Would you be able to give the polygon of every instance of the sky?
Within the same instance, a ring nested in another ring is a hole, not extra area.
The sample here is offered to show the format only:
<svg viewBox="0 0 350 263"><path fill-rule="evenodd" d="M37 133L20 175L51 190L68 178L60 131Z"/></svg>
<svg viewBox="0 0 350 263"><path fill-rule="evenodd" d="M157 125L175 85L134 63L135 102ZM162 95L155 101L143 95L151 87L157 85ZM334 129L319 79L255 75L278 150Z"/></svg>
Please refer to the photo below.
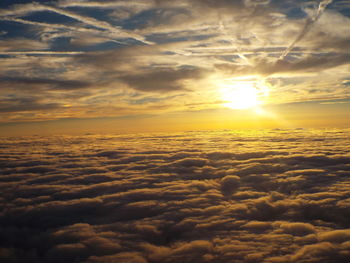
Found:
<svg viewBox="0 0 350 263"><path fill-rule="evenodd" d="M228 128L325 127L349 127L350 99L350 18L350 0L303 1L295 0L171 0L100 1L74 0L45 1L1 0L0 8L0 135L19 134L99 132L133 132Z"/></svg>
<svg viewBox="0 0 350 263"><path fill-rule="evenodd" d="M52 1L0 0L0 262L13 263L179 263L350 263L350 17L350 0L62 0Z"/></svg>

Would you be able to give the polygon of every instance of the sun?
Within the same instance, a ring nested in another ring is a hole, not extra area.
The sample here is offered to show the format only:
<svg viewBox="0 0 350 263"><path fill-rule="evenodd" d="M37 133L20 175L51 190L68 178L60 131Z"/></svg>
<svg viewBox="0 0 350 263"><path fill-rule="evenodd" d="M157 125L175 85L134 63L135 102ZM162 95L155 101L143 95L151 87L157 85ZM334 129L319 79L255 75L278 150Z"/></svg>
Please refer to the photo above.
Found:
<svg viewBox="0 0 350 263"><path fill-rule="evenodd" d="M233 109L249 109L258 107L262 102L260 99L261 92L254 83L246 81L237 81L239 82L234 82L228 85L226 85L221 89L222 99L224 101L223 106Z"/></svg>

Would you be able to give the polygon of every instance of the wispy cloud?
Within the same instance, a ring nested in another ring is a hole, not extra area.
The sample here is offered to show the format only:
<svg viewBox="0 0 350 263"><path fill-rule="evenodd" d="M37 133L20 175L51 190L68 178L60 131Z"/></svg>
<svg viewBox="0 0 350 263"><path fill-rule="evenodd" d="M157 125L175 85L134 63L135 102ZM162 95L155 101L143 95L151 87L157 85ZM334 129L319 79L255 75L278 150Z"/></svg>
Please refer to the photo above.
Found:
<svg viewBox="0 0 350 263"><path fill-rule="evenodd" d="M319 3L316 13L310 17L307 18L305 24L303 28L297 37L288 47L282 54L279 59L281 60L285 58L291 51L298 42L302 40L302 39L308 32L311 28L314 23L319 19L328 5L332 3L333 0L324 0Z"/></svg>
<svg viewBox="0 0 350 263"><path fill-rule="evenodd" d="M31 4L18 5L10 11L4 10L0 11L0 16L4 16L6 20L6 16L13 16L22 16L27 14L36 12L41 11L49 11L65 16L69 17L78 21L94 27L99 29L108 30L114 37L119 38L133 38L142 42L149 44L151 42L146 41L143 37L137 34L124 30L118 26L113 26L105 21L101 21L89 16L80 15L68 10L62 9L58 7L40 4L39 3L35 3ZM18 21L25 22L24 20L16 20Z"/></svg>

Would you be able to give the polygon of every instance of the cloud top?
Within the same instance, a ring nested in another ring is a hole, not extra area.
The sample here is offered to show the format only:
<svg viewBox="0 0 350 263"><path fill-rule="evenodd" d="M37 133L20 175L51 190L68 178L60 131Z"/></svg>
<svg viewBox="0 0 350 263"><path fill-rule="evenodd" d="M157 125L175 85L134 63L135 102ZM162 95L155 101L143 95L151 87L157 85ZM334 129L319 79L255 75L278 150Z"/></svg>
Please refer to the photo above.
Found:
<svg viewBox="0 0 350 263"><path fill-rule="evenodd" d="M324 262L345 263L350 259L349 248L350 237L349 226L349 130L322 131L308 130L292 130L280 131L272 130L268 132L245 133L230 131L208 132L193 132L173 134L152 134L136 137L132 135L114 136L95 136L17 137L1 138L0 161L1 171L0 180L1 196L0 259L5 262L134 262L140 263L167 262L229 262L233 260L244 263L259 262Z"/></svg>

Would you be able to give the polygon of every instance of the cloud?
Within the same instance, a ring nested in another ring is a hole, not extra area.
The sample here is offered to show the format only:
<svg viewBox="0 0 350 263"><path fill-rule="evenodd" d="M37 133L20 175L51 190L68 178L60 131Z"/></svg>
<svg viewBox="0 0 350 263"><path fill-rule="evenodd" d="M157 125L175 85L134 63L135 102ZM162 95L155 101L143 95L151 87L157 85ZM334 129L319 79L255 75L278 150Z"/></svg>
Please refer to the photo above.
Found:
<svg viewBox="0 0 350 263"><path fill-rule="evenodd" d="M114 25L114 26L105 21L101 21L92 17L80 15L68 10L59 8L52 5L44 5L39 3L33 2L35 3L31 3L19 5L14 5L11 9L5 10L0 10L0 16L6 17L17 16L22 16L33 13L41 11L46 11L53 12L65 16L94 27L100 29L107 30L116 38L134 38L142 42L149 43L141 36L131 32L128 32L119 27Z"/></svg>
<svg viewBox="0 0 350 263"><path fill-rule="evenodd" d="M291 262L298 262L307 260L310 262L317 262L321 261L328 262L345 262L349 259L349 255L345 250L344 253L340 247L340 249L332 244L328 242L324 242L312 245L308 245L299 250L296 254L291 257Z"/></svg>
<svg viewBox="0 0 350 263"><path fill-rule="evenodd" d="M26 50L32 51L35 50L44 50L48 48L49 46L44 42L22 38L13 38L15 39L10 39L2 40L0 44L0 52L8 52L20 50L23 52Z"/></svg>
<svg viewBox="0 0 350 263"><path fill-rule="evenodd" d="M231 194L236 190L239 188L240 182L240 178L237 176L228 175L221 179L221 188L222 192L226 195L230 195Z"/></svg>
<svg viewBox="0 0 350 263"><path fill-rule="evenodd" d="M333 230L335 231L326 232L322 233L319 238L320 238L321 241L325 241L338 243L342 243L348 241L350 238L350 231L348 230Z"/></svg>
<svg viewBox="0 0 350 263"><path fill-rule="evenodd" d="M3 85L3 87L15 85L22 86L21 89L26 88L33 86L35 86L35 88L44 88L48 87L48 89L59 90L72 90L86 88L90 86L91 84L87 82L75 80L67 80L51 79L37 78L15 77L0 77L0 81Z"/></svg>
<svg viewBox="0 0 350 263"><path fill-rule="evenodd" d="M233 74L237 76L242 75L261 74L267 76L274 74L296 74L301 73L316 72L329 69L348 64L350 59L350 55L346 54L338 55L332 55L323 57L315 56L310 56L291 62L283 60L280 60L276 63L270 63L266 61L261 61L257 63L253 66L245 67L229 64L217 64L216 66L218 69L228 73L229 74Z"/></svg>
<svg viewBox="0 0 350 263"><path fill-rule="evenodd" d="M239 139L226 131L210 132L193 132L164 135L113 135L6 137L1 138L0 164L2 172L0 176L0 203L3 208L0 213L0 258L7 261L60 262L64 261L89 262L177 262L181 261L218 262L228 262L233 259L239 262L347 262L349 258L349 223L347 174L349 158L347 151L348 141L348 131L322 131L294 130L280 131L270 131L268 137L241 134ZM320 141L337 142L324 144L316 149ZM221 147L217 138L225 145L225 152ZM237 141L244 145L237 150Z"/></svg>
<svg viewBox="0 0 350 263"><path fill-rule="evenodd" d="M201 73L200 69L187 69L155 69L151 72L147 72L139 74L127 75L121 76L121 81L127 83L131 88L142 91L173 91L186 89L181 82L190 79L196 79L200 77Z"/></svg>
<svg viewBox="0 0 350 263"><path fill-rule="evenodd" d="M0 112L2 113L17 112L29 111L46 110L52 110L62 108L60 107L64 107L58 103L47 103L43 102L38 99L34 98L23 98L19 99L9 99L3 100L0 104Z"/></svg>
<svg viewBox="0 0 350 263"><path fill-rule="evenodd" d="M114 255L108 256L103 256L99 257L93 256L89 258L86 262L87 263L96 263L111 262L118 261L116 262L127 263L147 263L147 260L137 253L127 252L123 253L119 253Z"/></svg>
<svg viewBox="0 0 350 263"><path fill-rule="evenodd" d="M294 235L299 236L299 235L302 236L314 233L315 232L315 228L313 225L306 223L291 223L287 222L289 223L282 223L278 226L282 229L283 232ZM277 223L276 223L277 225L279 224Z"/></svg>
<svg viewBox="0 0 350 263"><path fill-rule="evenodd" d="M280 57L279 59L282 60L289 54L297 43L302 40L302 38L306 35L313 25L321 16L325 10L327 6L333 2L333 0L324 0L319 3L316 13L313 17L308 17L306 21L304 26L299 34L296 38L287 48Z"/></svg>

